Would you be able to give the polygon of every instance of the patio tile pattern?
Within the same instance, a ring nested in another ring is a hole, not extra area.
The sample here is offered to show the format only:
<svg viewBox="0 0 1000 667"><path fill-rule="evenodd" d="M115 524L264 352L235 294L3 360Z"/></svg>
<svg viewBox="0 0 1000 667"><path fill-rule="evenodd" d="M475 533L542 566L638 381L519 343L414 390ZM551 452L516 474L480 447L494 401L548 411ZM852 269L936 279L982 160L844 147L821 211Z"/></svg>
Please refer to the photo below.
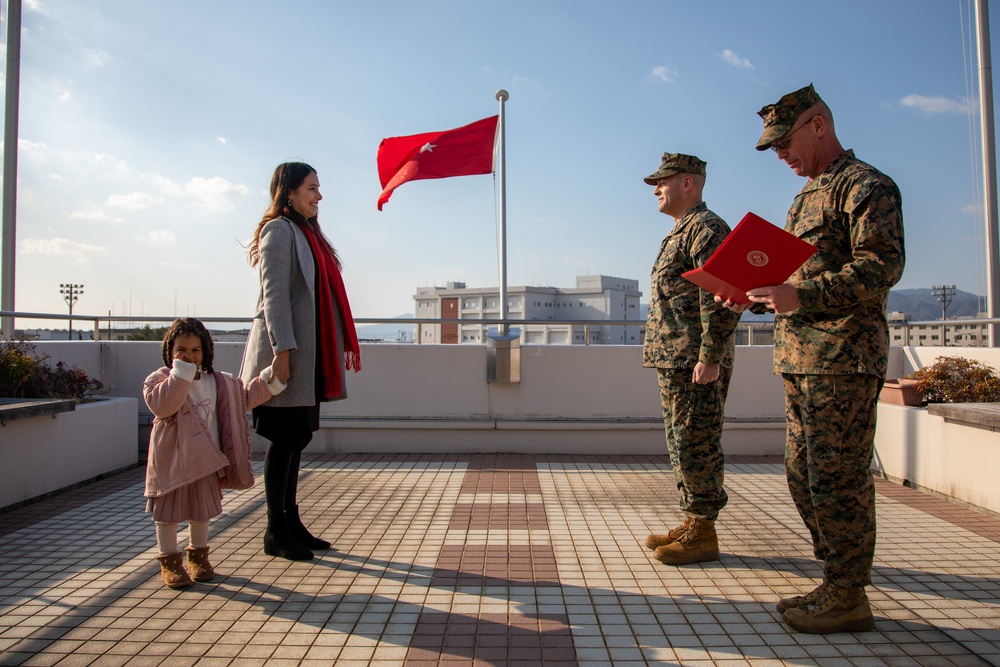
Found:
<svg viewBox="0 0 1000 667"><path fill-rule="evenodd" d="M177 591L161 586L151 520L143 511L142 470L133 470L0 515L0 665L370 665L407 667L503 665L754 665L891 666L1000 665L1000 519L883 480L877 481L879 536L871 598L877 621L874 632L821 636L798 634L782 624L773 606L778 598L812 589L821 572L788 494L780 459L730 456L726 470L730 502L717 523L723 555L719 562L677 567L659 564L642 545L646 535L680 523L676 491L667 457L483 455L306 455L299 493L300 511L310 528L335 544L312 561L295 563L264 556L260 543L266 520L262 486L225 494L224 514L213 521L210 538L217 579Z"/></svg>

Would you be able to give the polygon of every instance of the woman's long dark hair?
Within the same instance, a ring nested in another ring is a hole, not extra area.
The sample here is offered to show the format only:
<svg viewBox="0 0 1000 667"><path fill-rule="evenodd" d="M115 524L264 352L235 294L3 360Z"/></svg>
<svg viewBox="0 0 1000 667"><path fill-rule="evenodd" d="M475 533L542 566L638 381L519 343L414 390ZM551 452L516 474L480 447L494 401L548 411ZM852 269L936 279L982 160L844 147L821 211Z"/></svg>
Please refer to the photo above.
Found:
<svg viewBox="0 0 1000 667"><path fill-rule="evenodd" d="M342 265L339 254L320 229L317 217L305 219L288 205L290 193L299 187L309 175L317 171L309 165L302 162L288 162L278 165L272 176L270 187L271 202L255 230L247 255L252 267L259 262L259 237L264 226L273 219L285 216L301 227L306 227L325 241L330 248L339 268Z"/></svg>

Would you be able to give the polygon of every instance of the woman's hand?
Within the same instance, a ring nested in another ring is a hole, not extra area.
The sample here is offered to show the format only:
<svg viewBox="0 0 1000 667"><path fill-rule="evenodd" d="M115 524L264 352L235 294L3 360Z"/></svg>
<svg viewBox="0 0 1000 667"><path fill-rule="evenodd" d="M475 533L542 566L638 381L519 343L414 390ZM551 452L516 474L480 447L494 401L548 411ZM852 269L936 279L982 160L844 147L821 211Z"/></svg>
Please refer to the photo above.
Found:
<svg viewBox="0 0 1000 667"><path fill-rule="evenodd" d="M286 350L276 354L272 362L272 372L273 376L284 384L288 384L291 375L290 370L290 351Z"/></svg>

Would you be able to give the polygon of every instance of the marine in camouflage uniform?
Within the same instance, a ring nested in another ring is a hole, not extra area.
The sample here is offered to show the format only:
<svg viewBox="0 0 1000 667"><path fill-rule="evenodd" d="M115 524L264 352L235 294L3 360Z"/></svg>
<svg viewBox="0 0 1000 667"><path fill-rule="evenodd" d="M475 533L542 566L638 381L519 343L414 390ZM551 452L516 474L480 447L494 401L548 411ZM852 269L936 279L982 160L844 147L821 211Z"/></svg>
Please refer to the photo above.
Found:
<svg viewBox="0 0 1000 667"><path fill-rule="evenodd" d="M645 544L659 561L676 565L718 559L719 553L714 523L728 499L724 486L724 462L721 440L725 403L732 371L734 352L734 331L740 316L714 302L714 296L682 277L683 273L703 265L731 231L727 224L707 207L701 198L706 163L691 155L664 153L660 169L643 180L655 187L661 211L675 217L675 226L664 239L652 271L650 303L644 344L643 366L658 368L667 446L686 522L668 533L650 535Z"/></svg>
<svg viewBox="0 0 1000 667"><path fill-rule="evenodd" d="M811 535L815 556L824 562L824 580L815 591L778 602L784 622L801 631L819 633L872 629L873 618L864 587L870 584L876 537L875 490L871 471L878 395L885 378L889 345L886 309L889 290L901 277L905 260L900 190L891 179L842 148L834 132L832 114L811 85L787 95L758 112L765 124L757 150L772 149L799 175L809 178L789 209L785 229L816 246L817 252L782 286L750 291L751 299L775 310L774 369L782 375L786 396L787 431L785 460L788 485L794 502Z"/></svg>

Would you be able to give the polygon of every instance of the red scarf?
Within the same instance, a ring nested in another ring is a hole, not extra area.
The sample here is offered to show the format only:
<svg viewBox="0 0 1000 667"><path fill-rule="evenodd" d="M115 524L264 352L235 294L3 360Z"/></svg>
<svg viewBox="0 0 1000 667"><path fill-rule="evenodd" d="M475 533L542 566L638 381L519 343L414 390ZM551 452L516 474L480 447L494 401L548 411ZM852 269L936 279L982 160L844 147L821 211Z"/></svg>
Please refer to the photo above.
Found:
<svg viewBox="0 0 1000 667"><path fill-rule="evenodd" d="M334 311L335 304L339 309L346 337L344 342L345 368L358 372L361 368L359 345L354 323L345 287L338 264L328 244L304 226L300 226L311 248L318 272L319 328L321 339L318 343L322 351L321 368L324 384L323 397L329 399L340 395L342 391L341 373L337 363L337 335Z"/></svg>

